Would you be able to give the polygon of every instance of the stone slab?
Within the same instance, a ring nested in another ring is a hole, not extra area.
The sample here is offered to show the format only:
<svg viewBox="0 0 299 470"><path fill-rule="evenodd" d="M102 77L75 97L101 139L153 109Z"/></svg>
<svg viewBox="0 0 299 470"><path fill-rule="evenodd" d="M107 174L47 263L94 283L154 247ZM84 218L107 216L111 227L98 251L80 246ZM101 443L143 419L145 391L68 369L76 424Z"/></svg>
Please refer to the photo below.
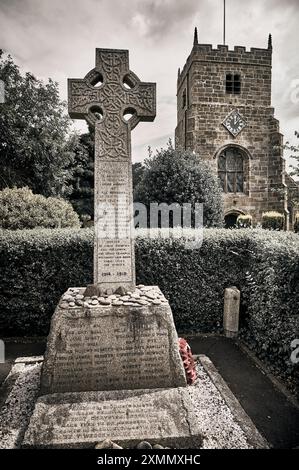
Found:
<svg viewBox="0 0 299 470"><path fill-rule="evenodd" d="M181 448L199 448L202 443L202 437L197 419L193 411L193 404L186 387L181 388L127 391L91 392L60 394L55 394L42 397L38 399L33 416L23 442L22 447L40 447L87 448L94 447L97 442L110 438L119 445L123 447L134 447L141 439L154 443Z"/></svg>
<svg viewBox="0 0 299 470"><path fill-rule="evenodd" d="M18 364L18 363L31 364L39 363L44 361L44 356L27 356L23 357L19 357L15 359L15 363Z"/></svg>
<svg viewBox="0 0 299 470"><path fill-rule="evenodd" d="M5 392L5 398L0 408L0 449L12 449L20 446L29 423L39 392L40 382L41 364L39 361L31 362L31 358L23 356L22 360L17 360L13 366L2 387L1 393Z"/></svg>
<svg viewBox="0 0 299 470"><path fill-rule="evenodd" d="M94 304L79 300L84 304L80 306L74 302L66 303L64 299L68 299L71 292L77 292L79 297L83 296L84 288L71 288L62 298L53 316L42 373L41 394L90 391L159 388L186 386L185 372L179 351L177 335L170 306L158 287L143 286L140 290L132 293L130 299L121 301L119 297L110 303L108 297L103 300L107 305ZM134 301L134 295L139 295L144 292L144 300L137 298L140 303Z"/></svg>

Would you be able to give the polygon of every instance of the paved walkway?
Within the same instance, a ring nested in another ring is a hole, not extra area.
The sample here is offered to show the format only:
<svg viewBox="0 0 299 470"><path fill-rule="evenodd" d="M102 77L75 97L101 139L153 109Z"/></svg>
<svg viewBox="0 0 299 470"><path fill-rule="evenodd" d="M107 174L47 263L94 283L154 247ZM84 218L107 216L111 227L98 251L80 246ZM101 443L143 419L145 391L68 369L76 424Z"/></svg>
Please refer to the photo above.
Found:
<svg viewBox="0 0 299 470"><path fill-rule="evenodd" d="M277 388L273 384L269 378L245 352L232 340L219 336L214 336L191 337L187 338L194 354L204 354L209 357L256 426L272 447L277 448L293 448L299 446L299 409ZM40 355L44 353L45 345L45 340L40 339L33 342L18 342L6 341L6 364L0 364L0 383L5 379L15 358L21 356ZM0 401L4 398L0 391Z"/></svg>
<svg viewBox="0 0 299 470"><path fill-rule="evenodd" d="M221 336L200 336L202 337L187 338L194 354L204 354L208 356L214 364L230 388L265 439L267 440L271 447L278 448L293 448L299 446L299 409L278 389L274 386L272 382L267 376L246 353L242 351L234 341Z"/></svg>

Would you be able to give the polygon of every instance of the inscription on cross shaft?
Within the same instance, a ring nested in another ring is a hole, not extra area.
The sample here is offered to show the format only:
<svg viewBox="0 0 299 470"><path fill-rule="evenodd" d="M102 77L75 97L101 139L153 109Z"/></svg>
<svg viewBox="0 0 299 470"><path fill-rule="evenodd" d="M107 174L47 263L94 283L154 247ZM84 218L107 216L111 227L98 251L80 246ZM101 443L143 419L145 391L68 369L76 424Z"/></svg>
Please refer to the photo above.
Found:
<svg viewBox="0 0 299 470"><path fill-rule="evenodd" d="M68 79L68 105L71 118L78 119L85 119L95 130L95 167L94 171L95 189L94 193L95 209L94 278L94 284L104 292L110 293L115 291L121 287L127 290L133 289L135 284L135 267L133 225L132 167L131 156L131 130L141 121L153 121L156 114L156 84L141 82L137 76L129 70L129 55L128 50L96 49L96 66L82 79ZM127 114L133 115L128 121L123 117Z"/></svg>

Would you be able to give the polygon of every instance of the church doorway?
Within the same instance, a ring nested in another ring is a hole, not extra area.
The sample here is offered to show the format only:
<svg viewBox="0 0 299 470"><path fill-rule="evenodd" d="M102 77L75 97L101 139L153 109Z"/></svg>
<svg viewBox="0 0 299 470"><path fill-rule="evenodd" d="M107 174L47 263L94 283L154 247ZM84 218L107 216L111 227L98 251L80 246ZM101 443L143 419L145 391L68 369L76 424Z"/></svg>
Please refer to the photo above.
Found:
<svg viewBox="0 0 299 470"><path fill-rule="evenodd" d="M225 228L234 228L236 225L237 219L240 214L239 212L234 212L230 213L229 212L226 216L225 214Z"/></svg>

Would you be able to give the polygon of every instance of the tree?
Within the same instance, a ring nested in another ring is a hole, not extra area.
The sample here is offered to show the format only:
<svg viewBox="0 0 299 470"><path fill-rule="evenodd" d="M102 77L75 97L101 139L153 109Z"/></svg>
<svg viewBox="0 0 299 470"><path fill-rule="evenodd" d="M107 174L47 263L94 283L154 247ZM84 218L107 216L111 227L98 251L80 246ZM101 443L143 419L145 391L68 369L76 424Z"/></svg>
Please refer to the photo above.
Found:
<svg viewBox="0 0 299 470"><path fill-rule="evenodd" d="M199 156L188 150L174 149L170 141L167 149L162 149L154 155L150 154L149 158L145 160L143 176L134 191L134 201L145 204L149 208L150 203L165 203L169 204L176 203L191 203L193 210L195 203L203 203L203 218L204 226L213 227L220 227L223 223L223 211L222 192L217 178L213 173L208 164L202 161Z"/></svg>
<svg viewBox="0 0 299 470"><path fill-rule="evenodd" d="M299 144L295 145L292 145L288 142L287 141L284 147L287 150L291 152L290 158L294 159L297 162L293 165L291 165L292 170L291 175L299 177ZM299 138L299 132L295 130L294 135L295 135L298 140Z"/></svg>
<svg viewBox="0 0 299 470"><path fill-rule="evenodd" d="M70 172L68 168L74 157L73 151L77 141L75 134L70 134L71 121L66 112L66 104L59 99L58 84L49 79L47 83L37 79L31 73L21 74L19 68L10 56L5 56L0 50L0 78L5 84L5 102L0 104L0 161L1 167L0 188L29 186L34 192L48 196L56 195L65 196L70 193Z"/></svg>
<svg viewBox="0 0 299 470"><path fill-rule="evenodd" d="M299 184L297 180L299 176L299 144L295 145L292 145L287 141L284 148L290 152L290 156L295 162L295 164L290 165L292 170L289 177L286 173L286 180L288 187L288 203L290 214L290 219L296 218L299 210ZM299 132L295 130L295 135L299 140ZM293 221L297 227L297 222L294 221Z"/></svg>
<svg viewBox="0 0 299 470"><path fill-rule="evenodd" d="M142 162L137 162L132 164L132 174L133 184L133 188L136 188L142 178L145 168Z"/></svg>
<svg viewBox="0 0 299 470"><path fill-rule="evenodd" d="M72 176L71 183L73 188L71 193L69 199L76 211L81 217L82 220L93 219L94 213L94 130L89 126L89 133L82 134L79 138L75 150L75 156L71 168Z"/></svg>
<svg viewBox="0 0 299 470"><path fill-rule="evenodd" d="M82 220L94 217L94 130L89 126L89 133L80 135L75 151L75 157L72 166L72 180L71 180L73 189L69 199L76 211L80 216ZM142 162L137 162L132 165L133 185L134 189L137 186L141 179L144 171L144 166Z"/></svg>

